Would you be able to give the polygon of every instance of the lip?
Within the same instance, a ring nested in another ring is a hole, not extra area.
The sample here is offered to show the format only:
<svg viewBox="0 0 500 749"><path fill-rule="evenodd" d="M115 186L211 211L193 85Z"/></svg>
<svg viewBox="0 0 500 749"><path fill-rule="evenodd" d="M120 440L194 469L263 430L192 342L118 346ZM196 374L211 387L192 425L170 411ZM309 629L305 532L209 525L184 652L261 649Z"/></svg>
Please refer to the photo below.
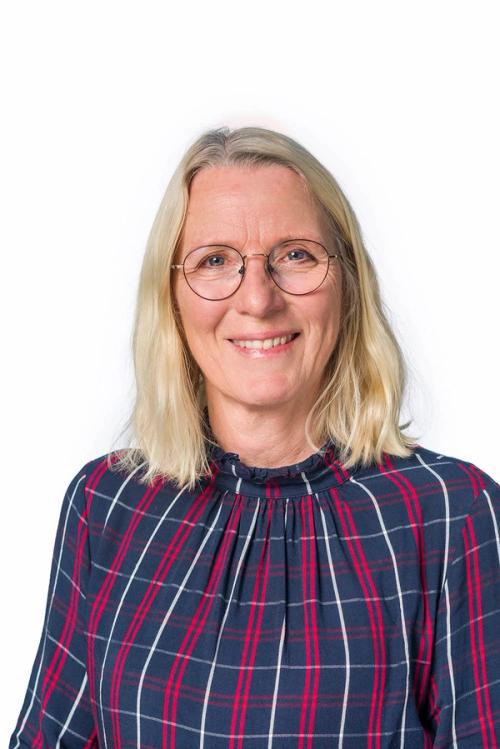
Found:
<svg viewBox="0 0 500 749"><path fill-rule="evenodd" d="M297 337L300 331L292 330L288 330L286 331L271 331L263 333L252 335L236 335L232 337L227 339L231 342L235 340L264 340L274 338L278 338L285 337L290 335L294 335Z"/></svg>
<svg viewBox="0 0 500 749"><path fill-rule="evenodd" d="M237 345L231 339L227 339L233 349L243 356L253 358L264 358L276 356L288 352L294 345L300 334L297 331L289 333L285 333L274 335L267 335L263 337L249 338L239 338L234 340L265 340L266 338L279 337L287 335L293 335L295 332L295 337L287 343L278 345L267 349L258 349L242 347Z"/></svg>

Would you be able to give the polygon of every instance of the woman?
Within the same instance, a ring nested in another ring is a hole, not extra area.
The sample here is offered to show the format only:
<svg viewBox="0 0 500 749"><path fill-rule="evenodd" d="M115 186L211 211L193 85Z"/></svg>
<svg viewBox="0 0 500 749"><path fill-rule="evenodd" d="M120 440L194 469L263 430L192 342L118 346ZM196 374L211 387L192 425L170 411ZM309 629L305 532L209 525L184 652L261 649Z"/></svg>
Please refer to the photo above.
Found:
<svg viewBox="0 0 500 749"><path fill-rule="evenodd" d="M208 131L188 150L169 184L151 233L141 275L134 340L137 398L131 421L136 445L91 460L73 477L65 497L56 542L45 624L30 683L10 747L145 747L265 748L497 747L500 699L499 485L475 465L425 449L403 433L399 423L405 366L382 309L377 281L353 211L333 177L310 153L286 136L260 128Z"/></svg>

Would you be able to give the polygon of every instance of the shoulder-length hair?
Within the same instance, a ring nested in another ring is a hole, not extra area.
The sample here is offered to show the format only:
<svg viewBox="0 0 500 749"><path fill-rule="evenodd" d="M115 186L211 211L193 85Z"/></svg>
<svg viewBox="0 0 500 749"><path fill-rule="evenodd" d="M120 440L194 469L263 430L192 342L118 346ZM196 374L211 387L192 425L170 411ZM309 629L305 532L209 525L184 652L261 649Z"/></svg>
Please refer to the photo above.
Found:
<svg viewBox="0 0 500 749"><path fill-rule="evenodd" d="M398 426L407 373L402 353L384 313L375 269L364 245L358 221L346 197L332 174L305 148L286 135L265 128L247 127L232 130L225 127L206 131L189 147L170 180L151 229L140 274L133 337L133 352L136 382L136 399L123 432L130 429L129 447L115 452L112 465L131 470L146 466L140 481L151 484L156 477L193 488L197 480L211 472L204 412L206 402L201 372L185 343L176 313L171 270L185 223L191 182L199 170L220 165L281 165L291 169L304 179L313 198L325 214L338 248L342 270L341 330L325 370L324 385L305 422L305 436L313 451L319 451L327 440L332 440L345 467L381 462L384 453L408 458L417 443L402 432L409 424Z"/></svg>

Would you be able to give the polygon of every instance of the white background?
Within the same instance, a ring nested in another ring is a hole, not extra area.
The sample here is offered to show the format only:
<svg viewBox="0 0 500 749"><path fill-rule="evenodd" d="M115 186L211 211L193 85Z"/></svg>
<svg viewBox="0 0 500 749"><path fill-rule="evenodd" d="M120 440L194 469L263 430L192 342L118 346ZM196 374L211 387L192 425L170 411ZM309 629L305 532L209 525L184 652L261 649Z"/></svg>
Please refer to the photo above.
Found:
<svg viewBox="0 0 500 749"><path fill-rule="evenodd" d="M115 440L128 412L133 392L130 340L137 282L147 234L166 184L183 151L203 130L215 126L261 125L284 131L309 148L337 177L360 219L366 243L378 269L388 313L408 360L412 377L405 411L415 418L411 431L425 447L469 460L500 480L498 314L500 271L498 213L499 192L498 31L494 2L314 2L232 2L172 4L153 2L57 2L4 4L0 25L1 105L1 241L2 399L1 646L0 743L6 746L20 708L41 630L53 541L63 494L71 478L85 462L120 445Z"/></svg>

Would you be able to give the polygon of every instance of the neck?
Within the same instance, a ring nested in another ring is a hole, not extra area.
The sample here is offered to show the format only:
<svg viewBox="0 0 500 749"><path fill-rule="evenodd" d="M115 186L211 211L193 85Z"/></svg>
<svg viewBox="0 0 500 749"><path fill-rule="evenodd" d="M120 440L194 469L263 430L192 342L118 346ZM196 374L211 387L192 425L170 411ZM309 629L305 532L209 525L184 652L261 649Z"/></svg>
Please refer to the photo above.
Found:
<svg viewBox="0 0 500 749"><path fill-rule="evenodd" d="M305 423L308 412L312 404L282 404L276 408L248 406L237 402L223 400L219 397L210 397L207 393L207 398L210 426L217 442L224 451L238 454L242 463L249 466L268 467L278 467L297 463L309 457L315 450L307 441L305 435Z"/></svg>

